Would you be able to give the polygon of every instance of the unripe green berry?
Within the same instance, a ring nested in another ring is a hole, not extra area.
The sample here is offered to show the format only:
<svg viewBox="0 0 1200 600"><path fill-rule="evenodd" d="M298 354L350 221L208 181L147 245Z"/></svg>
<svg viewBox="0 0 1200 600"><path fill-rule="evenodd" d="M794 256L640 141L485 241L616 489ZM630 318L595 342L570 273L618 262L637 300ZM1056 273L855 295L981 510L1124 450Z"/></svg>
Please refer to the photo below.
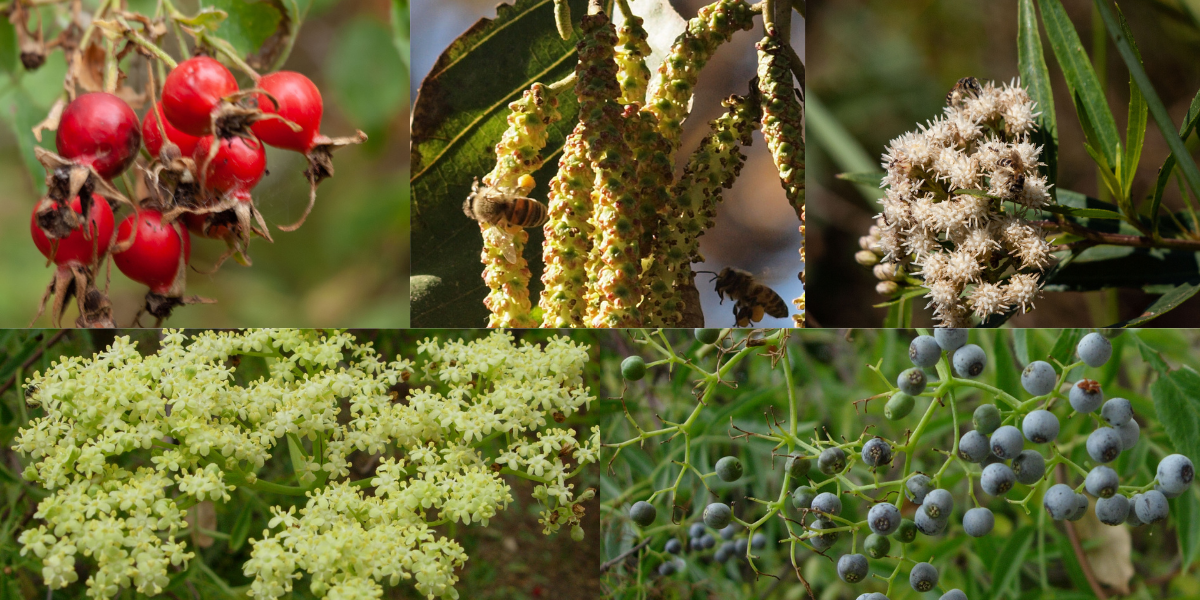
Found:
<svg viewBox="0 0 1200 600"><path fill-rule="evenodd" d="M915 397L902 391L897 391L889 399L884 408L884 416L890 420L898 420L903 418L910 414L915 405Z"/></svg>
<svg viewBox="0 0 1200 600"><path fill-rule="evenodd" d="M621 364L621 371L623 376L626 380L635 381L640 380L646 375L646 365L644 359L640 356L634 355L626 358Z"/></svg>

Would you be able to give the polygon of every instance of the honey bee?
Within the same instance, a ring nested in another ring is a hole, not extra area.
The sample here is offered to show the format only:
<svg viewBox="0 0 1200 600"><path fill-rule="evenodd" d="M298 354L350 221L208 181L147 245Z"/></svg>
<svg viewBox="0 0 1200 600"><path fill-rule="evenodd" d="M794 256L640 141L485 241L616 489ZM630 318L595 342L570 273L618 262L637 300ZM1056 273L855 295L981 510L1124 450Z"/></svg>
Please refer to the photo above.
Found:
<svg viewBox="0 0 1200 600"><path fill-rule="evenodd" d="M1010 178L1007 190L1008 196L1015 199L1023 191L1025 182L1025 176L1023 172L1023 167L1020 163L1019 158L1003 158L998 161L998 172L1005 172Z"/></svg>
<svg viewBox="0 0 1200 600"><path fill-rule="evenodd" d="M511 263L516 263L518 258L511 236L503 227L507 225L514 225L525 228L542 226L548 219L547 205L519 193L533 188L531 176L523 175L519 183L519 189L509 189L480 184L477 178L474 182L471 193L463 203L463 211L469 217L481 223L493 225L483 232L488 241L501 248L506 259Z"/></svg>
<svg viewBox="0 0 1200 600"><path fill-rule="evenodd" d="M749 272L727 266L719 273L707 271L698 271L714 275L715 289L721 299L722 305L726 296L735 301L733 312L738 327L748 327L751 322L760 322L765 314L778 318L785 318L788 314L787 304L775 291L763 284L756 281Z"/></svg>
<svg viewBox="0 0 1200 600"><path fill-rule="evenodd" d="M982 88L976 78L972 77L964 77L959 80L947 95L946 100L946 104L950 106L955 106L968 97L976 96L982 92Z"/></svg>

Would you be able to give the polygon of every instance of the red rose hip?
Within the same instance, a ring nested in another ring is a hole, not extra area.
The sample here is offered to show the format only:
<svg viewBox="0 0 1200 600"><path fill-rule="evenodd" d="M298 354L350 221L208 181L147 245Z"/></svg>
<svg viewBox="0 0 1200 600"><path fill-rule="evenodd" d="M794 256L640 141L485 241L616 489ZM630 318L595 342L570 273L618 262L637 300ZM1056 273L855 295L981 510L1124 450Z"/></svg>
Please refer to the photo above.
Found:
<svg viewBox="0 0 1200 600"><path fill-rule="evenodd" d="M142 141L137 117L128 104L114 95L101 92L82 94L64 108L56 135L56 147L60 156L75 163L92 167L103 178L109 180L125 171L135 160Z"/></svg>
<svg viewBox="0 0 1200 600"><path fill-rule="evenodd" d="M153 294L168 295L181 271L190 259L190 238L186 229L181 222L163 225L161 212L151 209L139 209L137 214L128 216L118 227L118 240L124 243L133 238L133 243L124 251L114 255L114 260L121 272L131 279L148 286ZM135 239L133 232L135 225L137 230Z"/></svg>
<svg viewBox="0 0 1200 600"><path fill-rule="evenodd" d="M238 85L232 73L223 65L211 57L198 56L179 63L169 74L164 83L162 95L162 107L166 119L182 132L195 136L202 136L212 132L212 114L224 98L237 93Z"/></svg>
<svg viewBox="0 0 1200 600"><path fill-rule="evenodd" d="M251 127L256 136L269 145L306 154L310 151L319 132L323 111L323 103L320 92L310 79L298 72L280 71L260 77L258 87L268 93L278 102L278 106L265 94L257 95L258 108L265 114L275 114L300 126L300 131L296 131L278 119L264 119L254 122Z"/></svg>
<svg viewBox="0 0 1200 600"><path fill-rule="evenodd" d="M163 137L161 132L165 131L167 139L176 145L180 151L180 156L191 157L200 138L188 134L178 129L168 119L162 119L162 104L156 104L155 109L147 111L142 121L142 133L146 148L152 156L159 157L164 144ZM162 124L161 131L159 125L160 120Z"/></svg>
<svg viewBox="0 0 1200 600"><path fill-rule="evenodd" d="M240 199L249 199L250 192L262 178L266 165L265 150L261 142L251 141L238 137L220 139L218 150L210 157L211 146L217 138L213 136L205 136L199 140L193 156L198 168L204 170L203 184L209 189Z"/></svg>

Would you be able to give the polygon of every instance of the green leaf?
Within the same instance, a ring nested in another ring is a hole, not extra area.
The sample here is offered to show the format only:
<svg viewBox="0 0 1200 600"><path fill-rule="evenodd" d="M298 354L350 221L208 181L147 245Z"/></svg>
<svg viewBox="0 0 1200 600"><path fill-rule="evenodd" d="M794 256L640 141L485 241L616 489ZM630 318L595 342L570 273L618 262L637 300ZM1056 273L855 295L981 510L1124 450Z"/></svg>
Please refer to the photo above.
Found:
<svg viewBox="0 0 1200 600"><path fill-rule="evenodd" d="M1095 0L1095 4L1127 67L1131 76L1144 97L1150 113L1176 159L1194 195L1200 198L1200 168L1186 148L1162 102L1158 96L1143 67L1130 38L1120 26L1107 0Z"/></svg>
<svg viewBox="0 0 1200 600"><path fill-rule="evenodd" d="M996 385L1002 389L1019 389L1020 383L1020 370L1014 362L1013 353L1007 342L1009 336L1003 332L997 331L993 336L993 361L996 367Z"/></svg>
<svg viewBox="0 0 1200 600"><path fill-rule="evenodd" d="M1153 234L1158 236L1160 223L1158 216L1163 194L1177 161L1173 152L1168 156L1159 170L1151 200L1151 206L1149 211L1152 221ZM1200 91L1198 91L1192 102L1181 126L1179 132L1181 139L1186 139L1191 133L1200 119Z"/></svg>
<svg viewBox="0 0 1200 600"><path fill-rule="evenodd" d="M1125 154L1121 163L1118 178L1123 182L1123 198L1129 198L1142 151L1147 124L1148 108L1145 100L1131 75L1129 83L1130 91L1130 98L1126 137ZM1125 19L1118 9L1118 15L1122 32L1130 42L1131 48L1138 63L1141 64L1141 58Z"/></svg>
<svg viewBox="0 0 1200 600"><path fill-rule="evenodd" d="M893 300L887 302L874 305L873 306L877 308L901 304L910 299L915 298L922 297L928 294L929 290L923 287L915 287L901 294Z"/></svg>
<svg viewBox="0 0 1200 600"><path fill-rule="evenodd" d="M1112 288L1144 288L1148 286L1173 286L1200 281L1200 254L1193 252L1113 246L1096 246L1083 251L1076 259L1056 270L1047 280L1045 288L1049 291L1087 291Z"/></svg>
<svg viewBox="0 0 1200 600"><path fill-rule="evenodd" d="M381 21L361 16L342 27L325 66L325 73L332 85L334 93L352 123L361 128L374 138L403 111L408 85L407 70L399 53L396 49L391 33Z"/></svg>
<svg viewBox="0 0 1200 600"><path fill-rule="evenodd" d="M1032 362L1030 349L1031 335L1033 335L1033 331L1023 328L1014 330L1014 347L1019 364L1023 365L1027 365Z"/></svg>
<svg viewBox="0 0 1200 600"><path fill-rule="evenodd" d="M835 178L857 184L870 186L879 187L881 181L885 174L877 171L867 172L845 173L837 174Z"/></svg>
<svg viewBox="0 0 1200 600"><path fill-rule="evenodd" d="M34 100L24 87L18 87L13 93L7 96L7 101L0 103L0 112L3 112L3 117L10 126L16 139L22 161L25 165L36 193L39 197L45 193L44 169L37 160L34 150L37 143L31 131L34 126L45 118L45 113L37 107Z"/></svg>
<svg viewBox="0 0 1200 600"><path fill-rule="evenodd" d="M1151 387L1151 395L1154 401L1157 415L1175 450L1189 458L1194 464L1200 462L1200 375L1186 366L1158 377Z"/></svg>
<svg viewBox="0 0 1200 600"><path fill-rule="evenodd" d="M216 30L216 34L230 43L244 58L257 53L280 26L284 19L283 14L275 2L250 2L243 0L207 0L211 7L226 13L226 18L220 22Z"/></svg>
<svg viewBox="0 0 1200 600"><path fill-rule="evenodd" d="M1043 159L1046 164L1045 168L1052 194L1057 194L1057 168L1057 126L1053 94L1048 69L1046 64L1033 0L1018 0L1018 68L1022 83L1026 85L1031 98L1035 101L1040 114L1037 120L1039 127L1034 135L1035 141L1043 146Z"/></svg>
<svg viewBox="0 0 1200 600"><path fill-rule="evenodd" d="M237 518L231 530L229 544L230 550L236 552L244 545L248 538L253 519L253 510L244 506L239 509Z"/></svg>
<svg viewBox="0 0 1200 600"><path fill-rule="evenodd" d="M1134 340L1136 346L1143 360L1147 362L1151 367L1161 375L1166 375L1169 370L1169 366L1163 358L1160 352L1147 344L1139 335L1133 334L1125 334L1124 338Z"/></svg>
<svg viewBox="0 0 1200 600"><path fill-rule="evenodd" d="M1126 217L1117 212L1103 209L1083 208L1076 208L1058 205L1051 205L1042 208L1047 212L1069 216L1076 218L1084 218L1107 219L1122 220Z"/></svg>
<svg viewBox="0 0 1200 600"><path fill-rule="evenodd" d="M289 455L294 475L295 474L297 483L300 484L300 473L307 462L308 456L298 435L293 433L286 434Z"/></svg>
<svg viewBox="0 0 1200 600"><path fill-rule="evenodd" d="M228 18L228 12L212 7L202 7L194 16L179 19L180 23L194 29L203 29L211 32L215 32L220 28L222 23Z"/></svg>
<svg viewBox="0 0 1200 600"><path fill-rule="evenodd" d="M507 126L508 106L535 82L551 84L571 74L575 67L575 45L578 36L564 42L555 27L553 3L545 0L519 0L512 6L500 5L496 19L481 19L445 49L423 82L413 105L411 159L414 212L411 246L421 250L412 254L411 275L441 277L441 285L431 286L411 304L413 326L479 327L486 323L487 309L481 304L488 291L480 276L482 239L476 224L462 214L461 204L470 192L473 179L490 171L496 162L492 150ZM554 158L576 121L577 105L573 94L568 92L558 95L561 120L550 126L549 139L541 155L546 164L534 177L542 191L558 167ZM586 0L570 0L573 15L587 14ZM527 249L541 247L541 230L533 229ZM540 271L540 252L532 251L531 262L530 271Z"/></svg>
<svg viewBox="0 0 1200 600"><path fill-rule="evenodd" d="M839 171L855 173L878 172L879 162L866 152L861 145L824 105L814 93L808 92L805 97L805 118L807 129L810 134L809 140L822 148L828 154ZM864 199L871 201L881 198L884 194L879 187L879 181L854 184Z"/></svg>
<svg viewBox="0 0 1200 600"><path fill-rule="evenodd" d="M1008 587L1020 571L1027 551L1030 545L1035 530L1033 526L1025 526L1012 533L993 565L992 572L992 584L993 598L998 598L1000 592Z"/></svg>
<svg viewBox="0 0 1200 600"><path fill-rule="evenodd" d="M15 28L9 21L6 14L0 17L0 72L12 74L17 72L20 67L18 62L19 52Z"/></svg>
<svg viewBox="0 0 1200 600"><path fill-rule="evenodd" d="M1049 355L1053 359L1065 365L1070 363L1079 342L1086 332L1081 329L1064 329L1060 333Z"/></svg>
<svg viewBox="0 0 1200 600"><path fill-rule="evenodd" d="M1088 136L1111 167L1116 164L1120 145L1115 120L1108 106L1104 92L1073 24L1059 0L1038 0L1043 23L1052 49L1063 73L1085 131L1091 129L1095 136Z"/></svg>
<svg viewBox="0 0 1200 600"><path fill-rule="evenodd" d="M1200 551L1200 502L1198 502L1194 487L1191 487L1181 496L1170 500L1170 515L1175 521L1179 544L1181 559L1181 572L1186 572Z"/></svg>
<svg viewBox="0 0 1200 600"><path fill-rule="evenodd" d="M1193 285L1189 284L1181 284L1161 296L1140 315L1132 319L1115 324L1110 327L1139 327L1152 320L1161 316L1167 312L1176 308L1200 291L1200 284Z"/></svg>
<svg viewBox="0 0 1200 600"><path fill-rule="evenodd" d="M410 23L410 17L408 5L408 0L393 0L391 12L392 29L395 45L406 67L411 64Z"/></svg>

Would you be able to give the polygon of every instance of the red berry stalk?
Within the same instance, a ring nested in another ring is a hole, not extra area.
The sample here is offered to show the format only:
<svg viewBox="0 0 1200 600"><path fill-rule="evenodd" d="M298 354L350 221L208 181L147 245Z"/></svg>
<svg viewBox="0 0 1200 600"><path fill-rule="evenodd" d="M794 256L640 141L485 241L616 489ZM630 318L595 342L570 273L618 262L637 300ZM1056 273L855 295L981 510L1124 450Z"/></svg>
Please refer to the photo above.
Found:
<svg viewBox="0 0 1200 600"><path fill-rule="evenodd" d="M484 267L483 279L491 290L484 302L490 312L488 327L536 327L537 323L530 314L531 306L528 289L531 274L523 254L524 247L528 240L528 233L518 225L501 226L479 223L484 241L481 257ZM511 112L507 119L508 127L495 149L498 164L483 179L484 184L502 190L525 191L519 180L539 168L542 163L540 153L548 138L547 126L561 117L557 109L557 100L543 84L535 83L520 98L509 105ZM514 264L505 257L506 246L510 241L517 259Z"/></svg>
<svg viewBox="0 0 1200 600"><path fill-rule="evenodd" d="M580 120L589 135L585 141L594 172L592 225L594 230L594 242L588 263L590 289L586 323L589 327L637 327L642 323L638 307L642 299L639 244L642 228L638 218L637 173L631 162L632 152L626 140L626 122L621 105L616 101L620 94L614 50L617 39L615 28L604 12L584 16L581 24L583 35L578 47L579 63L577 67L576 93L580 100Z"/></svg>
<svg viewBox="0 0 1200 600"><path fill-rule="evenodd" d="M31 218L31 235L36 246L47 259L56 266L55 275L45 292L34 321L44 312L47 300L54 298L51 320L54 327L61 327L62 316L67 302L76 297L80 315L76 321L76 327L115 327L111 312L111 305L105 295L96 288L94 274L97 266L107 255L112 244L113 230L113 214L107 200L99 195L92 195L85 218L82 199L78 196L65 204L84 225L59 238L50 238L39 225L39 215L36 208Z"/></svg>

